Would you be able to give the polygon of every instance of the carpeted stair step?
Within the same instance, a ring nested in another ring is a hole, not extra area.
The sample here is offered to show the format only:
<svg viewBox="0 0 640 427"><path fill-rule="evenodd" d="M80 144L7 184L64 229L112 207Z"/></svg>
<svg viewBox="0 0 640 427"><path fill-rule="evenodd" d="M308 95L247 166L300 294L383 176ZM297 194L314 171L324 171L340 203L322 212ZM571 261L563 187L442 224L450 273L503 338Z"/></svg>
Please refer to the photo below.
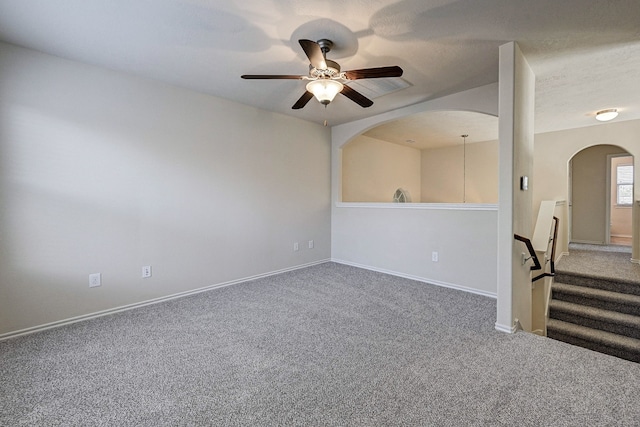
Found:
<svg viewBox="0 0 640 427"><path fill-rule="evenodd" d="M627 294L635 295L640 297L640 277L638 281L622 279L615 279L603 277L598 277L591 275L573 272L560 271L556 270L555 281L561 283L586 287Z"/></svg>
<svg viewBox="0 0 640 427"><path fill-rule="evenodd" d="M549 307L549 314L551 318L613 333L633 338L640 339L640 316L638 316L582 305L560 300L551 300Z"/></svg>
<svg viewBox="0 0 640 427"><path fill-rule="evenodd" d="M549 319L547 326L547 337L610 355L640 363L640 340L633 338L621 336L613 333L594 329L555 319Z"/></svg>
<svg viewBox="0 0 640 427"><path fill-rule="evenodd" d="M552 284L552 299L599 308L604 310L615 311L636 316L640 316L640 295L625 294L611 291L556 282Z"/></svg>

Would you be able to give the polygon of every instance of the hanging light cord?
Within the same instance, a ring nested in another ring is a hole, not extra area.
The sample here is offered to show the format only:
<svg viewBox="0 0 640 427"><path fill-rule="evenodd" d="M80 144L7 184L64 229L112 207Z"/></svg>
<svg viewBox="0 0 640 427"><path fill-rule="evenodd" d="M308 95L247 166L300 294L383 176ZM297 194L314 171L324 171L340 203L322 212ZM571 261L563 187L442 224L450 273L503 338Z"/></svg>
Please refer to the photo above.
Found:
<svg viewBox="0 0 640 427"><path fill-rule="evenodd" d="M466 203L466 139L468 136L468 134L464 134L460 136L463 138L463 203Z"/></svg>

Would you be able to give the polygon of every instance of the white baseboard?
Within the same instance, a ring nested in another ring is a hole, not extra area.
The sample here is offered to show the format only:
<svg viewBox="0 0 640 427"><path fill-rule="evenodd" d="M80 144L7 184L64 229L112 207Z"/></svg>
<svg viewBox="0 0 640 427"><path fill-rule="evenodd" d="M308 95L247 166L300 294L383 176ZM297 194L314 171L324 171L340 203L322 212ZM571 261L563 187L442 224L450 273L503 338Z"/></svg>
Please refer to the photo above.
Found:
<svg viewBox="0 0 640 427"><path fill-rule="evenodd" d="M603 245L606 244L602 241L581 240L572 240L571 243L585 244L596 245Z"/></svg>
<svg viewBox="0 0 640 427"><path fill-rule="evenodd" d="M630 260L631 262L636 264L640 264L640 259L636 259L632 258Z"/></svg>
<svg viewBox="0 0 640 427"><path fill-rule="evenodd" d="M140 302L117 307L61 320L23 329L2 334L0 334L0 341L2 341L20 336L34 333L66 325L96 318L134 309L184 297L220 288L243 283L287 272L301 269L325 263L331 261L328 259L318 261L287 268L247 277L178 293L152 299Z"/></svg>
<svg viewBox="0 0 640 427"><path fill-rule="evenodd" d="M570 255L569 252L561 252L560 254L555 261L555 263L558 263L564 256L568 256Z"/></svg>
<svg viewBox="0 0 640 427"><path fill-rule="evenodd" d="M512 334L514 334L517 330L517 325L508 326L506 325L502 325L498 323L495 324L495 329L501 332Z"/></svg>
<svg viewBox="0 0 640 427"><path fill-rule="evenodd" d="M497 294L490 292L458 285L422 277L412 275L390 270L388 270L370 266L332 258L331 261L337 263L382 273L430 284L443 287L454 289L497 299Z"/></svg>

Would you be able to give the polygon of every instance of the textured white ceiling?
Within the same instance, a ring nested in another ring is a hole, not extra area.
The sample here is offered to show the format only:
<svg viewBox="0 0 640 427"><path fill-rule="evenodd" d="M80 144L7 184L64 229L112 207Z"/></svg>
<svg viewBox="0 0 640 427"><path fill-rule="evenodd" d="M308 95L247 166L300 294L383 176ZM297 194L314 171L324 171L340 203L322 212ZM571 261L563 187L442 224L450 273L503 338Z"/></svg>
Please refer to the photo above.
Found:
<svg viewBox="0 0 640 427"><path fill-rule="evenodd" d="M621 111L618 120L640 119L640 0L423 0L245 0L241 1L199 0L1 0L0 5L0 40L67 58L131 73L319 123L339 124L496 81L498 77L498 46L511 40L518 41L537 77L536 132L595 125L593 114L600 109L616 107ZM304 82L293 80L241 80L240 74L306 74L308 62L296 40L330 38L336 45L328 57L339 62L344 70L400 64L411 87L374 99L375 105L365 110L341 95L326 109L312 100L302 111L290 108L304 91Z"/></svg>
<svg viewBox="0 0 640 427"><path fill-rule="evenodd" d="M498 118L494 116L472 112L458 111L430 111L417 114L404 118L385 123L366 131L364 135L372 138L420 149L428 149L454 145L460 145L464 142L471 143L498 140ZM465 140L462 135L469 135Z"/></svg>

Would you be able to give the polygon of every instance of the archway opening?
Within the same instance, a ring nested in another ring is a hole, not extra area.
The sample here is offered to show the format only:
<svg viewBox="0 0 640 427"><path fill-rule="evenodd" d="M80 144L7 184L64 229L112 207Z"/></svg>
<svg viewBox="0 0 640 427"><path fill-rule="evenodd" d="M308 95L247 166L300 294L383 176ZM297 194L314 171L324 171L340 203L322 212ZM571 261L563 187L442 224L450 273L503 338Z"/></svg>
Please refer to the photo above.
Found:
<svg viewBox="0 0 640 427"><path fill-rule="evenodd" d="M399 200L395 196L399 188L409 195L411 203L461 203L496 204L498 199L498 117L480 113L464 111L428 111L379 125L368 130L354 138L342 147L342 202L392 203Z"/></svg>
<svg viewBox="0 0 640 427"><path fill-rule="evenodd" d="M572 157L569 164L570 228L570 243L575 244L609 245L632 246L632 225L634 157L624 149L615 145L600 144L583 149Z"/></svg>

